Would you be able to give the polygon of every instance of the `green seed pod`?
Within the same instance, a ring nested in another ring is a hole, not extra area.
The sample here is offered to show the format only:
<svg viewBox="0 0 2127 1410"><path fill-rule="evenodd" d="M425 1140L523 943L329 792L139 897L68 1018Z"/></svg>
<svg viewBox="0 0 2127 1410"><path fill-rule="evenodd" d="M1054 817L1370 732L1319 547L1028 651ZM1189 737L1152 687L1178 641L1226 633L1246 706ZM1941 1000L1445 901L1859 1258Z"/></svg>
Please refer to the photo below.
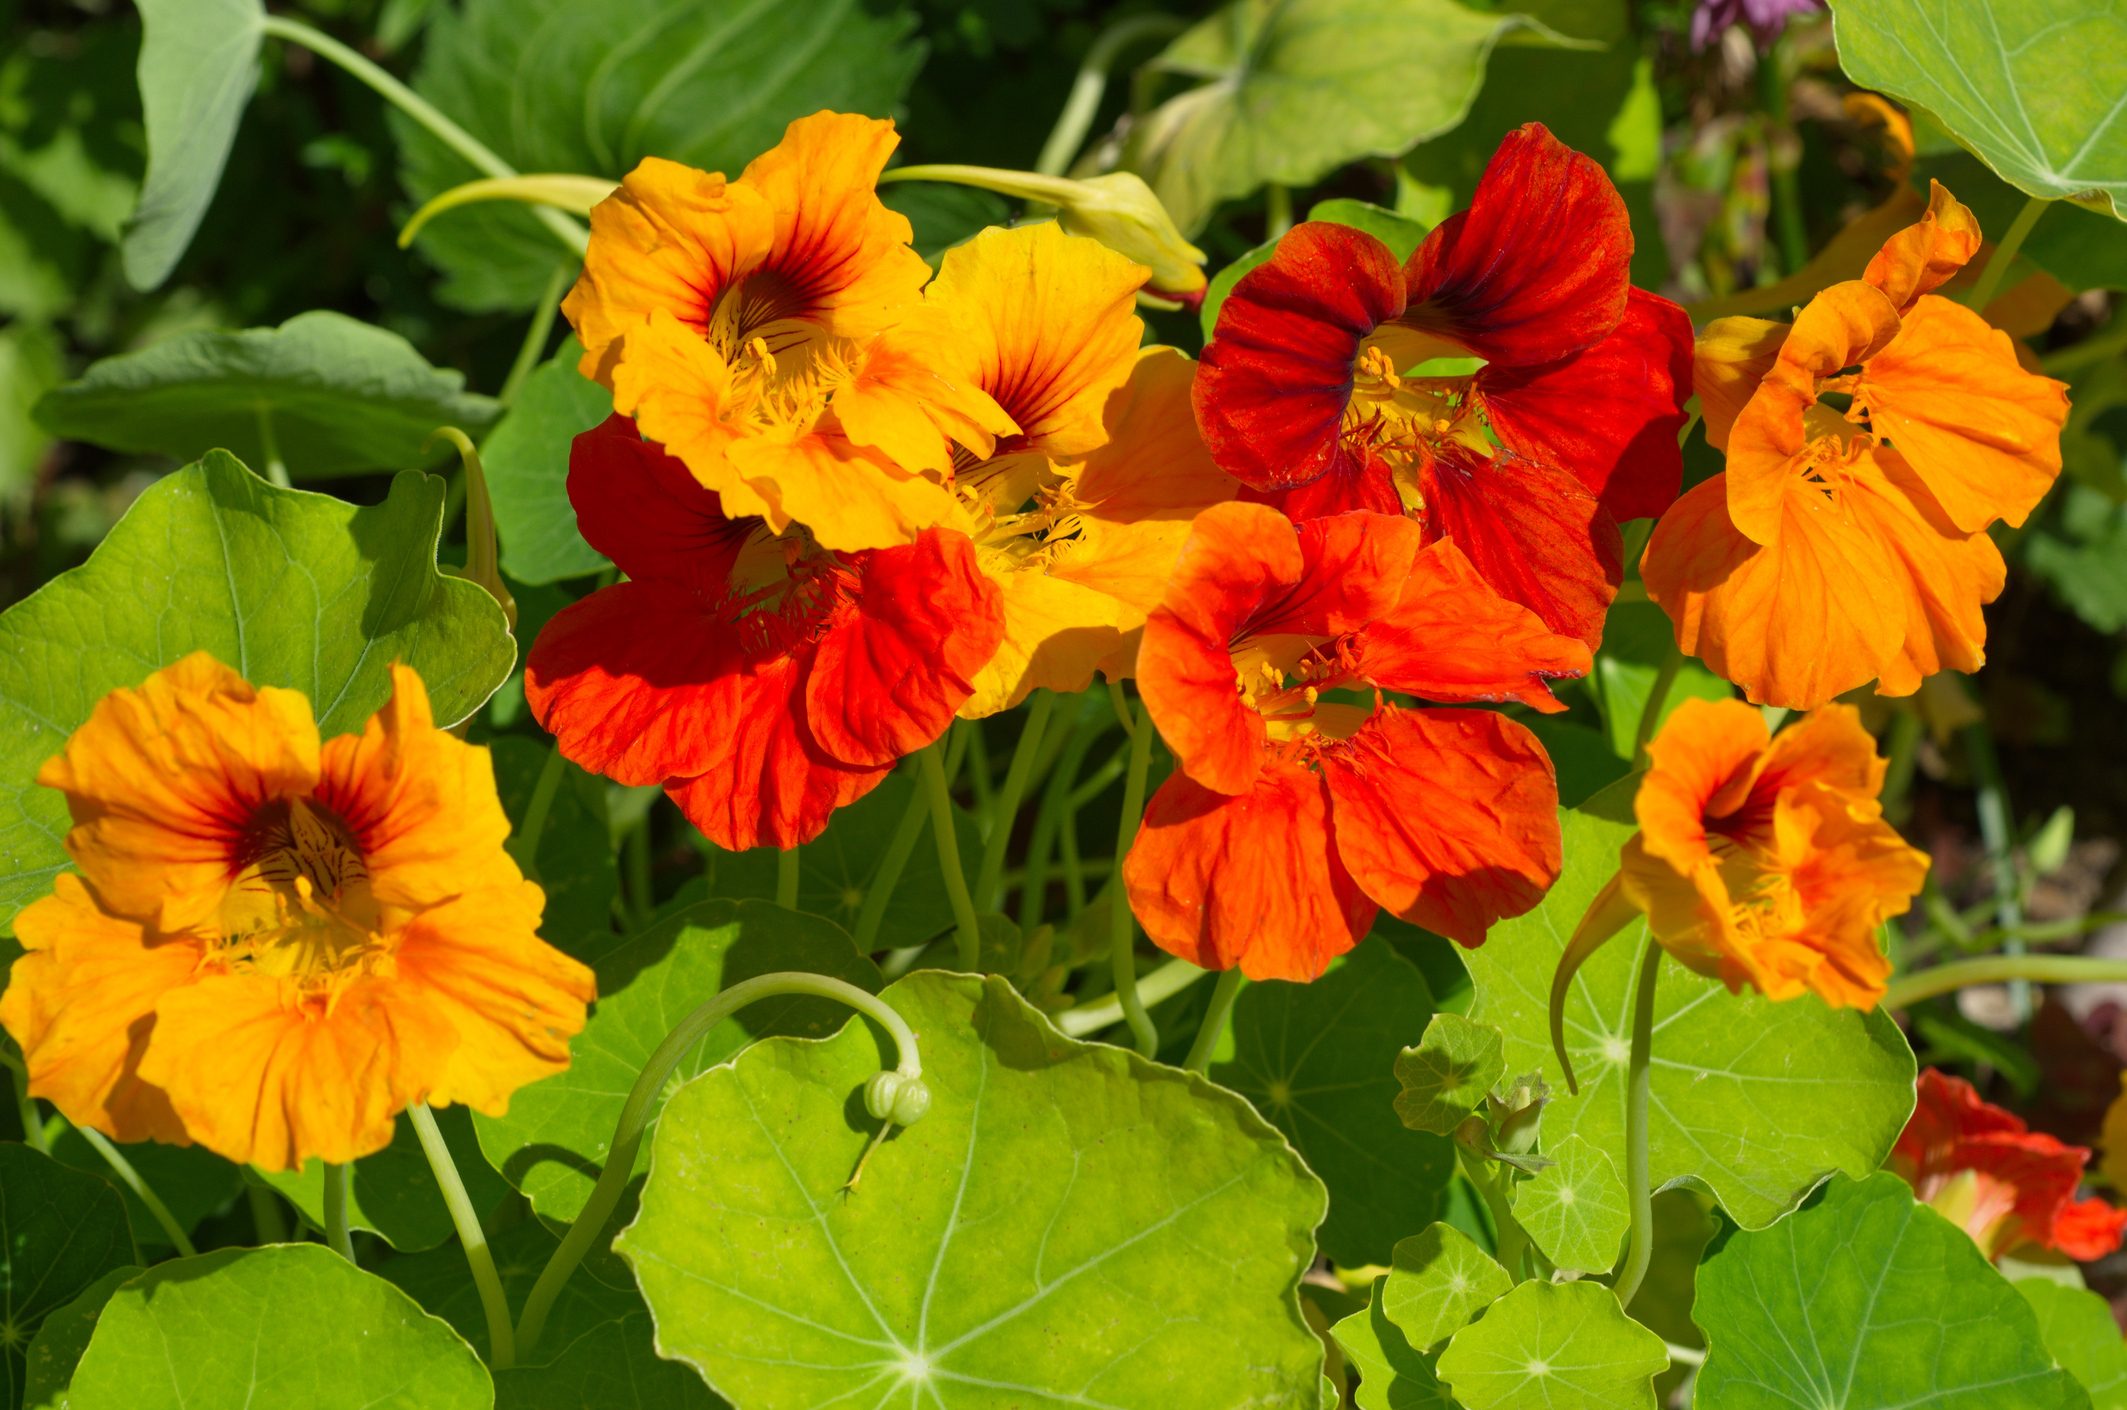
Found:
<svg viewBox="0 0 2127 1410"><path fill-rule="evenodd" d="M894 1095L890 1119L898 1126L912 1126L928 1112L931 1104L931 1094L926 1084L918 1077L905 1077Z"/></svg>
<svg viewBox="0 0 2127 1410"><path fill-rule="evenodd" d="M865 1106L870 1115L878 1120L889 1121L893 1119L893 1107L906 1079L896 1070L883 1070L873 1075L868 1081L865 1091Z"/></svg>

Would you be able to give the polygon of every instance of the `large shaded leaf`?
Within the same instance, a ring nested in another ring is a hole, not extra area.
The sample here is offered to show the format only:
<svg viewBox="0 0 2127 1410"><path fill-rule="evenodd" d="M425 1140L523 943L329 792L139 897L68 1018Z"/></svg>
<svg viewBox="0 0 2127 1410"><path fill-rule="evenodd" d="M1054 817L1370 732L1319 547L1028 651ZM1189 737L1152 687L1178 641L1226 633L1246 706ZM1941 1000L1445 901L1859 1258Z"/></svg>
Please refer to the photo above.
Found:
<svg viewBox="0 0 2127 1410"><path fill-rule="evenodd" d="M125 1147L125 1156L178 1225L190 1234L205 1217L229 1206L243 1185L239 1166L199 1145L183 1147L155 1142L141 1142ZM77 1128L67 1124L51 1134L51 1155L62 1163L101 1179L112 1178L110 1165ZM135 1243L144 1254L166 1254L172 1248L160 1223L130 1189L115 1179L111 1180L126 1208Z"/></svg>
<svg viewBox="0 0 2127 1410"><path fill-rule="evenodd" d="M1653 1043L1649 1139L1650 1172L1657 1188L1685 1181L1704 1187L1745 1228L1762 1228L1793 1207L1831 1172L1862 1174L1878 1167L1902 1128L1913 1104L1914 1059L1896 1025L1882 1012L1832 1011L1811 995L1776 1003L1749 991L1738 995L1665 959L1658 984ZM1566 1040L1582 1087L1578 1098L1568 1094L1548 1040L1548 994L1564 942L1603 883L1613 874L1631 825L1576 811L1563 816L1564 858L1561 878L1536 911L1494 927L1485 946L1464 955L1477 991L1471 1017L1500 1027L1507 1036L1507 1072L1541 1070L1554 1089L1541 1126L1546 1144L1576 1133L1601 1151L1623 1150L1625 1083L1633 976L1646 935L1644 924L1634 923L1581 967L1566 1007ZM1589 804L1614 813L1630 798L1622 784Z"/></svg>
<svg viewBox="0 0 2127 1410"><path fill-rule="evenodd" d="M1469 1410L1535 1406L1558 1410L1655 1410L1652 1378L1670 1364L1660 1337L1626 1316L1611 1290L1597 1282L1558 1283L1525 1282L1489 1307L1482 1318L1459 1331L1439 1357L1437 1371L1459 1405ZM1727 1406L1726 1401L1706 1400L1705 1404Z"/></svg>
<svg viewBox="0 0 2127 1410"><path fill-rule="evenodd" d="M434 368L402 337L335 312L320 310L298 315L277 328L180 334L140 351L102 359L77 380L51 390L37 405L37 418L52 434L121 451L162 454L189 461L219 447L251 463L264 464L275 448L294 478L423 466L452 454L445 443L428 444L433 431L448 424L475 435L494 421L501 410L491 398L464 392L460 373Z"/></svg>
<svg viewBox="0 0 2127 1410"><path fill-rule="evenodd" d="M133 1262L135 1256L125 1209L110 1183L71 1169L22 1144L0 1142L0 1330L0 1405L21 1406L26 1390L26 1353L47 1317L75 1299L106 1274Z"/></svg>
<svg viewBox="0 0 2127 1410"><path fill-rule="evenodd" d="M1717 1244L1700 1269L1695 1319L1707 1333L1709 1352L1696 1389L1699 1403L1729 1410L1769 1410L1797 1405L1897 1406L1921 1410L2082 1410L2090 1400L2067 1372L2055 1369L2030 1304L1992 1267L1966 1233L1918 1202L1897 1176L1880 1172L1864 1180L1835 1180L1803 1210L1762 1233L1739 1233Z"/></svg>
<svg viewBox="0 0 2127 1410"><path fill-rule="evenodd" d="M525 873L539 882L547 898L540 929L543 938L572 956L600 953L613 944L613 906L619 890L618 869L606 813L604 782L560 756L552 745L521 737L501 737L490 742L501 801L514 829L506 847ZM522 827L548 768L559 770L534 856L526 847Z"/></svg>
<svg viewBox="0 0 2127 1410"><path fill-rule="evenodd" d="M1123 164L1145 176L1184 230L1198 229L1219 202L1247 195L1269 183L1306 187L1362 156L1394 156L1459 124L1475 98L1488 56L1503 34L1530 23L1517 15L1483 14L1449 0L1234 0L1178 37L1152 66L1196 83L1132 125ZM1550 34L1531 26L1531 39Z"/></svg>
<svg viewBox="0 0 2127 1410"><path fill-rule="evenodd" d="M350 1227L370 1231L403 1252L436 1248L454 1236L454 1227L411 1123L401 1118L386 1148L354 1162L348 1210ZM509 1197L509 1186L485 1163L473 1134L469 1113L463 1107L449 1107L434 1113L477 1216L486 1218ZM280 1193L317 1228L324 1228L324 1175L322 1163L313 1157L297 1172L253 1171L253 1175Z"/></svg>
<svg viewBox="0 0 2127 1410"><path fill-rule="evenodd" d="M245 107L258 81L258 57L266 11L259 0L137 0L144 25L138 73L149 151L147 172L136 209L125 231L122 248L126 277L138 289L159 287L182 256L211 201Z"/></svg>
<svg viewBox="0 0 2127 1410"><path fill-rule="evenodd" d="M2127 16L2115 3L2067 7L2055 0L1966 0L1952 5L1920 0L1834 0L1834 33L1842 67L1856 82L1927 109L2003 178L2034 197L2082 199L2121 217L2127 182Z"/></svg>
<svg viewBox="0 0 2127 1410"><path fill-rule="evenodd" d="M908 38L913 20L899 7L840 0L793 5L751 0L617 0L590 6L571 0L474 0L461 8L439 9L429 29L413 87L522 172L577 172L619 178L650 154L733 175L779 138L788 121L824 108L884 115L899 105L922 54ZM418 247L447 274L439 295L456 306L474 309L529 306L542 296L551 278L577 261L523 209L491 204L448 213L422 232ZM394 113L403 182L417 201L480 175L425 130Z"/></svg>
<svg viewBox="0 0 2127 1410"><path fill-rule="evenodd" d="M482 460L490 490L501 547L502 566L514 580L529 584L545 584L604 570L608 560L582 538L567 491L568 467L573 437L603 421L612 411L611 394L575 370L582 348L572 339L565 341L557 355L528 375L510 408L482 446Z"/></svg>
<svg viewBox="0 0 2127 1410"><path fill-rule="evenodd" d="M488 1373L461 1338L396 1288L319 1244L226 1250L158 1265L110 1298L72 1378L68 1410L197 1410L201 1407L273 1406L277 1410L489 1410L495 1399Z"/></svg>
<svg viewBox="0 0 2127 1410"><path fill-rule="evenodd" d="M1232 1060L1212 1066L1213 1079L1245 1096L1289 1139L1330 1191L1330 1211L1317 1238L1325 1255L1353 1267L1387 1262L1399 1238L1433 1220L1454 1162L1446 1140L1406 1127L1397 1115L1397 1054L1424 1034L1434 1003L1420 973L1384 943L1364 944L1324 976L1310 984L1271 982L1248 985L1234 1003Z"/></svg>
<svg viewBox="0 0 2127 1410"><path fill-rule="evenodd" d="M857 1189L843 1191L876 1125L864 1112L858 1089L890 1059L882 1034L855 1022L827 1042L770 1040L679 1090L662 1118L640 1215L618 1241L656 1315L661 1348L699 1367L714 1387L748 1410L881 1403L895 1397L947 1408L1060 1403L1167 1410L1175 1405L1313 1407L1319 1399L1321 1347L1302 1319L1295 1294L1324 1194L1279 1135L1240 1100L1197 1077L1109 1046L1065 1039L1003 982L922 970L881 995L921 1035L924 1076L934 1096L929 1115L876 1150Z"/></svg>
<svg viewBox="0 0 2127 1410"><path fill-rule="evenodd" d="M571 1067L515 1093L505 1116L474 1118L482 1151L548 1219L569 1220L581 1211L608 1151L624 1100L651 1053L686 1015L734 983L766 973L795 970L826 974L869 990L880 984L876 967L855 951L846 933L829 922L762 903L719 900L687 909L626 940L612 939L600 953L578 953L596 971L598 996L585 1029L571 1041ZM844 1006L822 999L770 998L748 1006L708 1033L679 1063L678 1081L727 1060L753 1040L773 1034L816 1036L834 1031L848 1014ZM646 1141L636 1168L648 1168L650 1146Z"/></svg>
<svg viewBox="0 0 2127 1410"><path fill-rule="evenodd" d="M362 509L325 496L272 488L227 454L216 452L146 490L90 558L0 615L0 926L68 864L61 843L69 822L62 795L35 785L35 773L111 689L131 685L195 650L207 650L254 682L305 691L326 736L354 731L389 697L389 665L399 660L421 672L440 722L453 722L473 711L508 673L515 651L501 609L478 585L442 576L434 566L445 485L416 471L398 475L384 504Z"/></svg>

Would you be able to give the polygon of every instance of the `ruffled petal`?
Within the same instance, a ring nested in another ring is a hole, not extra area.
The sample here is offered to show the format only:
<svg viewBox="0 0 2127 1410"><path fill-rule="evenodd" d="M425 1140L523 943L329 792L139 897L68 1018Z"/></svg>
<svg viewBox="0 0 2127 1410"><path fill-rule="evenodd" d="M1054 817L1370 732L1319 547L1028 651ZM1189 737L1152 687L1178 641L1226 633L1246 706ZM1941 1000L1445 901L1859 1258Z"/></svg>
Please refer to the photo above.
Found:
<svg viewBox="0 0 2127 1410"><path fill-rule="evenodd" d="M1384 459L1365 446L1352 446L1339 456L1331 469L1313 481L1287 489L1262 490L1243 486L1238 497L1244 501L1269 505L1296 523L1353 511L1398 515L1406 511L1392 471Z"/></svg>
<svg viewBox="0 0 2127 1410"><path fill-rule="evenodd" d="M1131 908L1155 944L1171 954L1212 970L1238 967L1252 980L1312 981L1370 930L1377 908L1360 890L1331 845L1329 794L1322 779L1300 766L1269 767L1238 797L1207 790L1178 772L1155 793L1124 864L1123 875Z"/></svg>
<svg viewBox="0 0 2127 1410"><path fill-rule="evenodd" d="M2006 567L1999 550L1985 531L1963 533L1952 524L1904 459L1886 446L1873 457L1874 472L1850 476L1846 493L1850 510L1890 552L1898 567L1896 578L1905 603L1905 639L1897 655L1884 665L1877 688L1879 694L1895 696L1913 694L1927 677L1945 669L1971 673L1984 665L1986 629L1983 607L1998 597L2006 584Z"/></svg>
<svg viewBox="0 0 2127 1410"><path fill-rule="evenodd" d="M1861 278L1881 291L1901 313L1907 312L1919 298L1948 282L1975 256L1982 243L1977 218L1939 182L1931 179L1929 206L1919 221L1891 236L1871 260Z"/></svg>
<svg viewBox="0 0 2127 1410"><path fill-rule="evenodd" d="M1016 706L1038 687L1070 695L1087 688L1100 665L1121 647L1124 618L1139 626L1144 618L1115 597L1032 564L984 552L984 566L998 592L1003 618L1002 640L993 657L972 676L972 691L959 711L966 718L979 719ZM1170 565L1178 541L1167 555Z"/></svg>
<svg viewBox="0 0 2127 1410"><path fill-rule="evenodd" d="M1713 320L1699 333L1694 348L1692 387L1700 400L1706 439L1714 448L1726 451L1732 426L1778 358L1790 330L1789 325L1756 317L1732 316Z"/></svg>
<svg viewBox="0 0 2127 1410"><path fill-rule="evenodd" d="M1672 711L1648 746L1649 765L1634 799L1641 844L1648 856L1684 874L1715 861L1708 838L1708 820L1728 818L1744 803L1758 777L1770 739L1761 711L1739 701L1685 700ZM1730 826L1722 834L1745 844L1761 840Z"/></svg>
<svg viewBox="0 0 2127 1410"><path fill-rule="evenodd" d="M1424 538L1419 526L1403 516L1361 512L1312 519L1295 526L1303 566L1299 581L1247 617L1243 630L1250 635L1293 634L1314 637L1343 637L1392 612L1405 594Z"/></svg>
<svg viewBox="0 0 2127 1410"><path fill-rule="evenodd" d="M936 327L939 320L909 320L866 344L856 375L836 390L831 403L835 421L852 444L876 451L903 469L949 478L956 444L985 459L995 452L999 438L1017 431L1018 426L960 365L967 360L953 345L963 339L959 326Z"/></svg>
<svg viewBox="0 0 2127 1410"><path fill-rule="evenodd" d="M571 446L568 491L582 537L632 580L662 582L721 591L748 536L762 531L758 521L727 517L717 495L700 484L682 462L658 445L644 440L628 417L616 415L577 436Z"/></svg>
<svg viewBox="0 0 2127 1410"><path fill-rule="evenodd" d="M1518 700L1540 711L1555 712L1566 708L1548 691L1549 680L1584 675L1592 664L1589 649L1578 639L1552 633L1532 612L1503 598L1486 585L1454 542L1442 540L1428 546L1414 558L1395 606L1361 628L1354 641L1354 667L1360 676L1380 687L1443 702Z"/></svg>
<svg viewBox="0 0 2127 1410"><path fill-rule="evenodd" d="M1331 798L1337 853L1366 895L1400 918L1471 947L1481 946L1492 923L1531 910L1557 878L1561 860L1557 788L1550 760L1530 731L1498 714L1473 710L1407 710L1391 707L1378 712L1350 738L1322 748L1320 759Z"/></svg>
<svg viewBox="0 0 2127 1410"><path fill-rule="evenodd" d="M750 438L732 444L727 456L740 484L725 493L726 506L761 515L778 535L802 524L822 546L842 553L909 544L927 529L952 521L957 507L951 491L932 478L905 469L837 434L794 431Z"/></svg>

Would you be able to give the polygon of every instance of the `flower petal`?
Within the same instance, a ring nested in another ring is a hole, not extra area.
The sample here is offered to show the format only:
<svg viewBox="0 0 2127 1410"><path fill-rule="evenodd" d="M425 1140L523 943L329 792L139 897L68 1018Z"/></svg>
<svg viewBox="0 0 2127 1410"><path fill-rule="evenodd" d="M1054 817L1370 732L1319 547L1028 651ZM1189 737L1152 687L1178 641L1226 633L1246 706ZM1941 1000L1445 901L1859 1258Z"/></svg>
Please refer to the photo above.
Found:
<svg viewBox="0 0 2127 1410"><path fill-rule="evenodd" d="M1919 298L1948 282L1974 257L1982 243L1977 218L1938 181L1931 179L1929 206L1919 221L1891 236L1871 260L1861 278L1884 293L1901 314L1908 312Z"/></svg>
<svg viewBox="0 0 2127 1410"><path fill-rule="evenodd" d="M629 578L721 590L747 537L762 530L758 521L727 517L717 495L700 484L681 461L656 444L644 440L629 418L617 414L574 438L570 454L568 490L581 535Z"/></svg>
<svg viewBox="0 0 2127 1410"><path fill-rule="evenodd" d="M1789 333L1790 325L1754 317L1732 316L1713 320L1699 333L1694 348L1693 387L1700 400L1707 443L1725 452L1733 424L1777 359Z"/></svg>
<svg viewBox="0 0 2127 1410"><path fill-rule="evenodd" d="M1969 673L1978 670L1985 660L1986 624L1982 607L1998 598L2006 583L2006 567L1999 550L1985 531L1962 533L1949 520L1908 464L1887 446L1873 456L1874 473L1851 476L1847 494L1852 512L1889 551L1897 566L1896 579L1905 603L1905 640L1898 654L1880 671L1879 695L1911 695L1927 677L1945 669Z"/></svg>
<svg viewBox="0 0 2127 1410"><path fill-rule="evenodd" d="M1592 664L1589 650L1580 640L1551 632L1532 612L1499 596L1485 584L1454 542L1441 539L1416 555L1395 607L1360 629L1354 643L1356 670L1375 685L1443 702L1518 700L1542 712L1565 709L1548 691L1548 680L1585 674Z"/></svg>
<svg viewBox="0 0 2127 1410"><path fill-rule="evenodd" d="M1715 860L1708 838L1707 820L1728 818L1743 804L1760 772L1770 737L1761 711L1740 701L1683 700L1668 716L1648 746L1649 766L1636 793L1634 809L1646 855L1684 875ZM1723 834L1734 836L1733 826Z"/></svg>

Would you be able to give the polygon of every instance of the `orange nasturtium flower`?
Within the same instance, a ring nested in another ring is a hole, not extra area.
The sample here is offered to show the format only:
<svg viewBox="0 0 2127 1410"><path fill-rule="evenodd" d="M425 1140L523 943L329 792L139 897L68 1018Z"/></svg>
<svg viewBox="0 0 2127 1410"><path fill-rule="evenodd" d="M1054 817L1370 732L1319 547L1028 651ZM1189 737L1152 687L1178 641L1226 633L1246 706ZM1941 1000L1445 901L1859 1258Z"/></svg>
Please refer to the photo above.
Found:
<svg viewBox="0 0 2127 1410"><path fill-rule="evenodd" d="M791 123L782 141L734 179L648 158L593 212L584 272L562 306L585 347L581 369L613 390L616 408L682 461L732 516L760 516L776 534L802 523L827 550L850 551L904 544L950 517L948 440L988 455L996 435L1018 429L986 395L945 375L955 334L886 343L879 337L917 309L930 269L909 245L911 226L877 199L876 180L898 140L891 122L824 111Z"/></svg>
<svg viewBox="0 0 2127 1410"><path fill-rule="evenodd" d="M1869 1008L1880 1000L1891 968L1876 940L1881 922L1906 910L1927 873L1927 857L1906 844L1882 817L1878 796L1886 767L1852 706L1829 705L1772 738L1757 707L1733 701L1686 701L1673 712L1649 746L1650 765L1635 799L1639 832L1626 843L1615 891L1645 915L1654 938L1687 967L1739 989L1747 983L1775 1000L1813 991L1833 1006ZM1591 921L1615 898L1596 902Z"/></svg>
<svg viewBox="0 0 2127 1410"><path fill-rule="evenodd" d="M24 947L0 1006L0 1021L22 1046L32 1094L50 1100L71 1120L119 1139L198 1143L238 1162L291 1170L310 1157L343 1163L388 1145L397 1112L414 1102L459 1103L499 1115L515 1089L563 1068L593 992L591 972L538 938L544 898L502 848L508 831L487 753L436 729L420 677L395 665L393 697L361 733L321 741L307 699L295 690L256 687L201 652L105 698L38 778L65 792L75 824L66 841L77 867L15 921Z"/></svg>
<svg viewBox="0 0 2127 1410"><path fill-rule="evenodd" d="M1952 277L1980 247L1972 214L1937 184L1924 219L1889 239L1861 277L1825 288L1789 326L1750 318L1719 319L1699 338L1695 374L1710 443L1727 451L1727 469L1686 494L1657 524L1641 564L1648 591L1673 620L1678 645L1764 703L1808 710L1874 679L1881 695L1906 695L1939 669L1976 670L1984 659L1984 607L2004 586L2004 564L1985 531L1997 518L2020 525L2057 476L2067 404L2064 385L2023 369L2010 339L1970 310L1931 292Z"/></svg>

